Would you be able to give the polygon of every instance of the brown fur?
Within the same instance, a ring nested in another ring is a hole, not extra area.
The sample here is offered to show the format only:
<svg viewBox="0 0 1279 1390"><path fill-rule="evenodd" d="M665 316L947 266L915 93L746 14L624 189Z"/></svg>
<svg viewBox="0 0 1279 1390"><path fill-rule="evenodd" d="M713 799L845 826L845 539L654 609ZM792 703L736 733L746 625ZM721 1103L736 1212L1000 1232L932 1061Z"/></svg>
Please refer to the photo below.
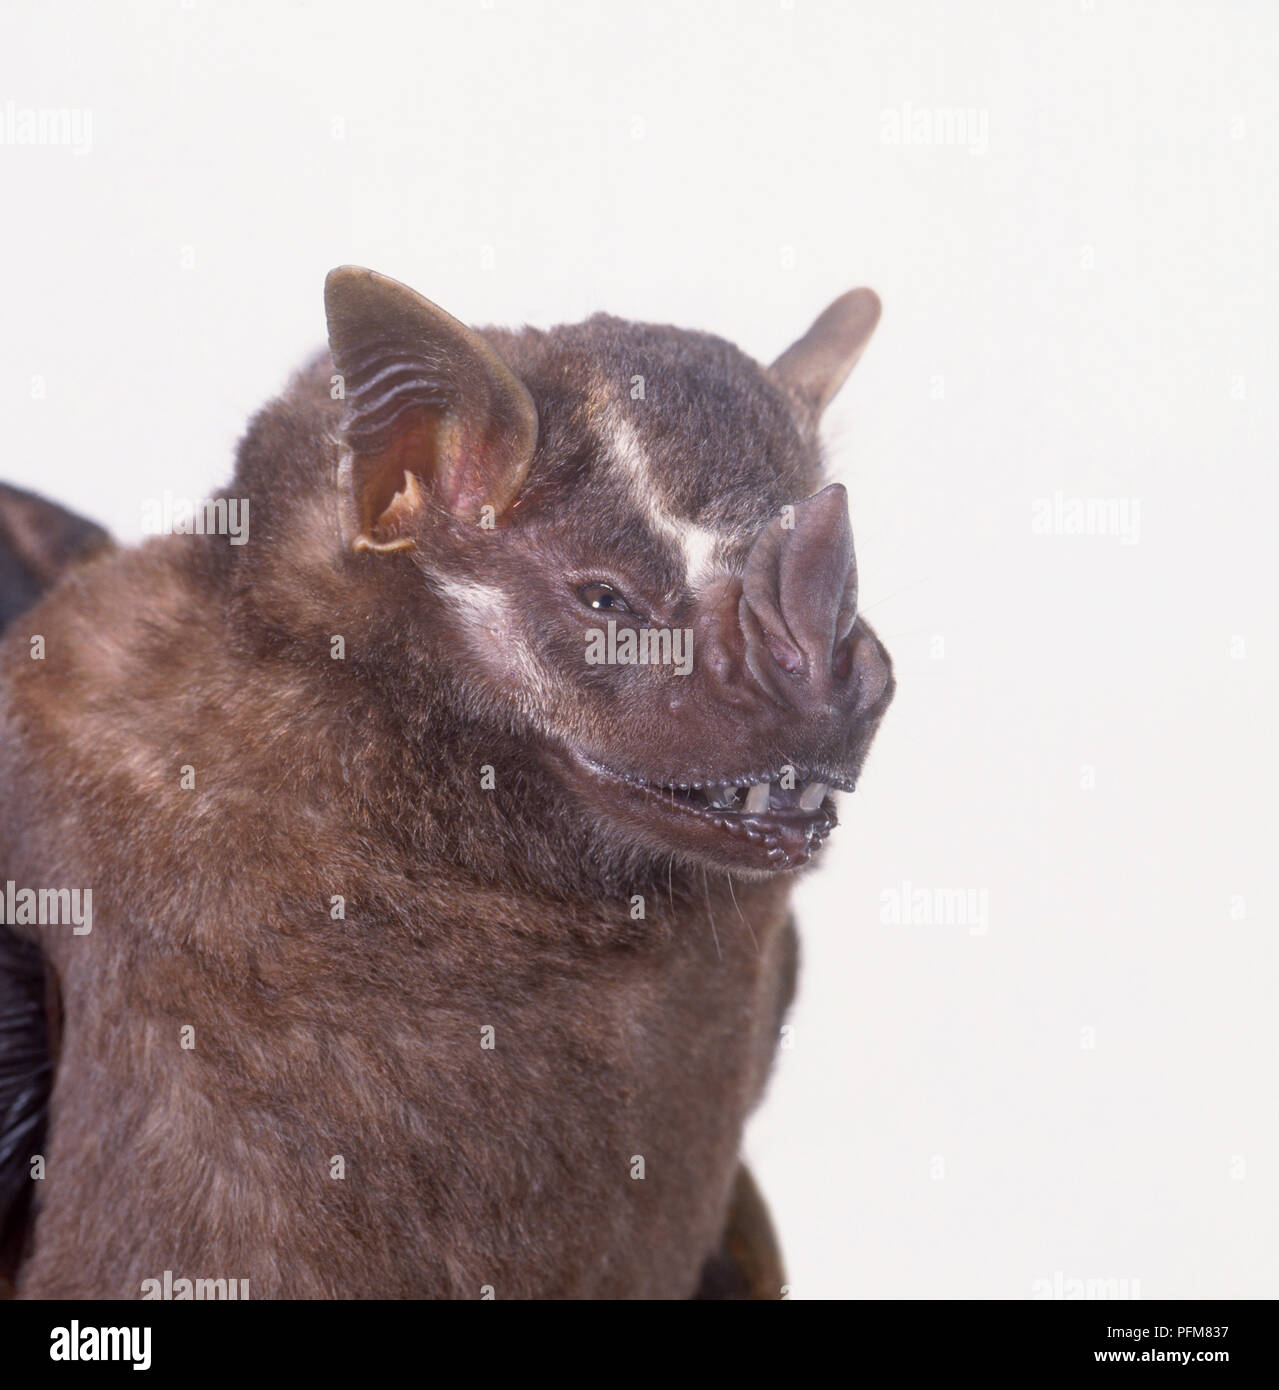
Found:
<svg viewBox="0 0 1279 1390"><path fill-rule="evenodd" d="M608 748L611 723L649 698L630 671L577 672L553 606L568 543L590 564L622 546L653 588L671 592L670 617L702 622L662 544L635 540L641 523L597 460L601 439L633 373L647 370L653 411L634 415L676 507L732 534L730 573L778 506L812 491L820 466L810 420L757 366L718 340L596 319L576 330L487 336L537 402L538 445L514 508L490 534L431 513L409 549L380 555L350 548L361 513L343 487L343 407L329 398L333 364L322 357L249 429L230 494L252 499L252 542L238 551L220 537L169 536L89 560L16 622L0 649L0 881L94 889L93 933L32 927L61 983L64 1023L37 1222L18 1288L25 1297L135 1297L147 1277L249 1278L253 1297L540 1297L691 1297L725 1235L743 1124L761 1094L794 979L796 945L786 908L792 874L718 872L712 859L607 816L560 773L554 739ZM705 761L722 765L748 727L762 759L796 743L762 699L722 732L651 709L644 738L668 730L669 760L654 748L653 781L668 781L700 739ZM892 690L886 668L830 728L813 726L811 748L858 766ZM440 574L526 595L487 635L446 603ZM532 659L569 665L548 691L528 676ZM714 426L717 462L699 473L690 454ZM636 766L636 736L618 734L618 760ZM45 660L30 660L30 634L45 636Z"/></svg>

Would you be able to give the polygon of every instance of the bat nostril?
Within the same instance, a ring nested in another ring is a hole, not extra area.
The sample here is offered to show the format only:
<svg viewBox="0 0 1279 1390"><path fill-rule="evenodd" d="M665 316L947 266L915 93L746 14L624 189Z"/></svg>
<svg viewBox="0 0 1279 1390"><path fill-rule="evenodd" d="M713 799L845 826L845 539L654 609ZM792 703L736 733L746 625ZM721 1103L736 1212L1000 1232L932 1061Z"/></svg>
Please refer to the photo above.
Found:
<svg viewBox="0 0 1279 1390"><path fill-rule="evenodd" d="M784 671L792 675L801 671L804 665L803 654L790 644L770 634L765 634L765 644L779 667Z"/></svg>
<svg viewBox="0 0 1279 1390"><path fill-rule="evenodd" d="M850 637L837 646L833 655L832 664L832 669L835 679L842 682L847 680L852 673L854 640Z"/></svg>

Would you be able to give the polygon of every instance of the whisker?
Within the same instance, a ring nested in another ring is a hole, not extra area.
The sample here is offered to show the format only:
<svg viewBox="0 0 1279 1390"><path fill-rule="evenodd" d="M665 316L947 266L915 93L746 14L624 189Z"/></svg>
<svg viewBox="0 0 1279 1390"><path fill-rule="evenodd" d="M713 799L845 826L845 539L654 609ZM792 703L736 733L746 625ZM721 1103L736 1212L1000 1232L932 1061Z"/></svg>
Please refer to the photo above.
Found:
<svg viewBox="0 0 1279 1390"><path fill-rule="evenodd" d="M709 887L706 870L703 869L704 888L710 924L718 958L722 961L722 955L710 900Z"/></svg>
<svg viewBox="0 0 1279 1390"><path fill-rule="evenodd" d="M871 604L858 604L858 612L863 613L928 581L932 576L924 576L874 600Z"/></svg>
<svg viewBox="0 0 1279 1390"><path fill-rule="evenodd" d="M760 955L759 944L750 922L742 912L736 899L731 872L727 875L731 899L739 917L745 925L754 945L756 956Z"/></svg>

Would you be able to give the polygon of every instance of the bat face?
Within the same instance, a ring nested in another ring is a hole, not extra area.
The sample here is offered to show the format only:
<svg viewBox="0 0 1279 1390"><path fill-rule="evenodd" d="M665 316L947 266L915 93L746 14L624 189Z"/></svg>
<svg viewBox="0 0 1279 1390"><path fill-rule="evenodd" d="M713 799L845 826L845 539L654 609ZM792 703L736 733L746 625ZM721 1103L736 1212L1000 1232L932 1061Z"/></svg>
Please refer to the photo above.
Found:
<svg viewBox="0 0 1279 1390"><path fill-rule="evenodd" d="M893 688L888 654L857 612L857 578L845 490L820 488L816 419L861 350L879 309L867 291L845 297L768 371L721 339L602 317L547 333L471 333L401 286L361 271L338 271L329 282L331 344L346 390L345 438L355 547L372 567L411 567L443 662L463 683L476 716L517 733L559 795L554 814L579 821L585 844L607 833L634 853L765 876L807 863L836 822L832 792L851 789Z"/></svg>

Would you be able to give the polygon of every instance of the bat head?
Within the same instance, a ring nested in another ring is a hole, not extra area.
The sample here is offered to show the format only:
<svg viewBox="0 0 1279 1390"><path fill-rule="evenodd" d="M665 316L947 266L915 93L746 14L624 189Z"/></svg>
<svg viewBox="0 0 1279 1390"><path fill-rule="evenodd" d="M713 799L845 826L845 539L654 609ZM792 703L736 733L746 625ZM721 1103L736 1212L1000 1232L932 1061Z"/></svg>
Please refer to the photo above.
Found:
<svg viewBox="0 0 1279 1390"><path fill-rule="evenodd" d="M452 689L470 727L518 740L553 802L540 813L576 827L584 848L604 837L637 853L765 877L809 860L835 822L834 792L851 789L893 688L888 656L857 610L857 574L845 491L822 482L818 419L865 347L879 316L879 300L867 289L844 295L768 369L717 337L603 316L549 331L472 331L408 288L367 270L345 266L329 274L326 289L334 394L342 406L336 479L345 561L368 582L370 614L393 592L404 619L394 641L417 652L435 684Z"/></svg>

